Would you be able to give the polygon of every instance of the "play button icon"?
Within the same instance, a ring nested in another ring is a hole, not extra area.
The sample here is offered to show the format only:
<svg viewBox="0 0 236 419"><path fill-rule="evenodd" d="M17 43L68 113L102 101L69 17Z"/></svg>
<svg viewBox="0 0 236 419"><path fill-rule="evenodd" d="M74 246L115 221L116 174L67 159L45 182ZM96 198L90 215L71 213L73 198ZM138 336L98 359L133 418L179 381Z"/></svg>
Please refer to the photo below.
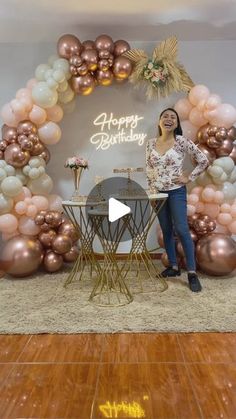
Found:
<svg viewBox="0 0 236 419"><path fill-rule="evenodd" d="M116 221L117 220L130 213L131 212L131 208L114 198L110 198L109 201L108 213L109 221L112 222Z"/></svg>

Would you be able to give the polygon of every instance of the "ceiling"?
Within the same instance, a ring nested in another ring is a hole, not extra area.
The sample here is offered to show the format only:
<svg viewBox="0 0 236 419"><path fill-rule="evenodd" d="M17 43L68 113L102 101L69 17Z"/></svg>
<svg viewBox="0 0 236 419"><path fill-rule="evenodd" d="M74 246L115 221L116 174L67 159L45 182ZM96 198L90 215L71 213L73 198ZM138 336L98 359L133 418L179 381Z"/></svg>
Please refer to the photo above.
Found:
<svg viewBox="0 0 236 419"><path fill-rule="evenodd" d="M0 42L54 42L64 33L72 33L76 35L82 40L96 38L98 34L106 33L117 39L121 38L131 41L156 41L175 34L179 40L187 41L208 40L236 40L236 0L113 0L0 0Z"/></svg>

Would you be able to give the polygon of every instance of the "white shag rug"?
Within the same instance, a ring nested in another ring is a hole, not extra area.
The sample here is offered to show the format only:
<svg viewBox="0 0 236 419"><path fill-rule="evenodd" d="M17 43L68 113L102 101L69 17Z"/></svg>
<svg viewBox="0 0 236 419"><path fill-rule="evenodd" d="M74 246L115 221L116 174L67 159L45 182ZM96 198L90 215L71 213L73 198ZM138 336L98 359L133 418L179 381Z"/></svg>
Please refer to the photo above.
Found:
<svg viewBox="0 0 236 419"><path fill-rule="evenodd" d="M225 332L236 331L236 276L216 278L200 275L203 288L202 293L193 293L189 290L185 273L179 278L175 278L167 280L169 287L165 292L134 294L134 301L126 306L116 307L99 307L88 301L92 286L91 280L75 281L65 289L63 285L68 274L68 269L55 274L36 274L27 279L14 279L6 277L0 280L0 305L1 309L0 334L19 334L61 333L66 334L95 332L99 333L132 332L195 332L212 331Z"/></svg>

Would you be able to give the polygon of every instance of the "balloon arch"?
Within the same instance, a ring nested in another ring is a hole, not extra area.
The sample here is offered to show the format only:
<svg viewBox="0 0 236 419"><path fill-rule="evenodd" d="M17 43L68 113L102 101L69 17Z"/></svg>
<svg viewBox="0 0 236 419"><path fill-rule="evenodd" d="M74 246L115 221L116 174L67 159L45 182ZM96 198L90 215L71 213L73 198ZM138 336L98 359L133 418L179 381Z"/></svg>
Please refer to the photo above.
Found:
<svg viewBox="0 0 236 419"><path fill-rule="evenodd" d="M72 223L63 216L60 196L52 194L53 182L46 172L46 166L50 159L50 154L47 145L55 145L61 138L61 131L58 124L63 118L64 109L74 98L75 94L90 95L97 85L108 86L114 81L123 82L131 76L136 64L125 53L132 52L128 43L122 39L115 42L107 35L99 35L95 41L88 40L81 43L75 35L63 35L59 40L57 46L58 55L50 57L47 64L41 64L36 68L35 77L27 82L26 87L18 90L14 99L2 107L1 114L4 124L2 128L2 139L0 143L0 228L3 241L0 264L0 268L16 278L31 275L42 264L47 272L54 272L60 269L64 262L74 262L79 254L76 245L78 238L77 233ZM217 276L230 274L236 266L236 244L230 235L236 234L236 143L236 129L233 125L236 121L236 110L232 105L223 103L217 94L211 94L208 88L202 85L194 85L186 97L181 99L174 106L180 117L184 135L196 143L207 156L210 162L208 169L192 184L188 194L188 214L192 237L196 245L196 256L199 268L207 274ZM156 88L168 79L168 71L163 72L166 63L152 65L149 61L147 67ZM184 265L184 253L179 241L176 245L180 263ZM167 257L164 253L161 260L164 264L168 263ZM162 234L158 232L159 243L163 246Z"/></svg>

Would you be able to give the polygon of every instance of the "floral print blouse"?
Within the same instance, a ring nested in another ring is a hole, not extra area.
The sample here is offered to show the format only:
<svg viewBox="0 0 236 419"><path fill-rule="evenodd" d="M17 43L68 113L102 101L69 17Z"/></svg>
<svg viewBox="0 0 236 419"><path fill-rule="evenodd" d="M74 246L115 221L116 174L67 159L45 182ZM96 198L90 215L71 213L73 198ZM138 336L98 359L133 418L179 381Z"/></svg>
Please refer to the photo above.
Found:
<svg viewBox="0 0 236 419"><path fill-rule="evenodd" d="M181 184L176 182L176 178L182 174L184 158L187 153L197 162L197 166L194 169L189 177L192 182L204 171L209 164L207 157L205 155L192 141L188 140L182 136L176 136L176 140L173 146L162 155L159 154L156 149L156 138L148 140L146 144L146 168L148 184L150 188L153 188L159 191L164 191L176 189L182 186Z"/></svg>

